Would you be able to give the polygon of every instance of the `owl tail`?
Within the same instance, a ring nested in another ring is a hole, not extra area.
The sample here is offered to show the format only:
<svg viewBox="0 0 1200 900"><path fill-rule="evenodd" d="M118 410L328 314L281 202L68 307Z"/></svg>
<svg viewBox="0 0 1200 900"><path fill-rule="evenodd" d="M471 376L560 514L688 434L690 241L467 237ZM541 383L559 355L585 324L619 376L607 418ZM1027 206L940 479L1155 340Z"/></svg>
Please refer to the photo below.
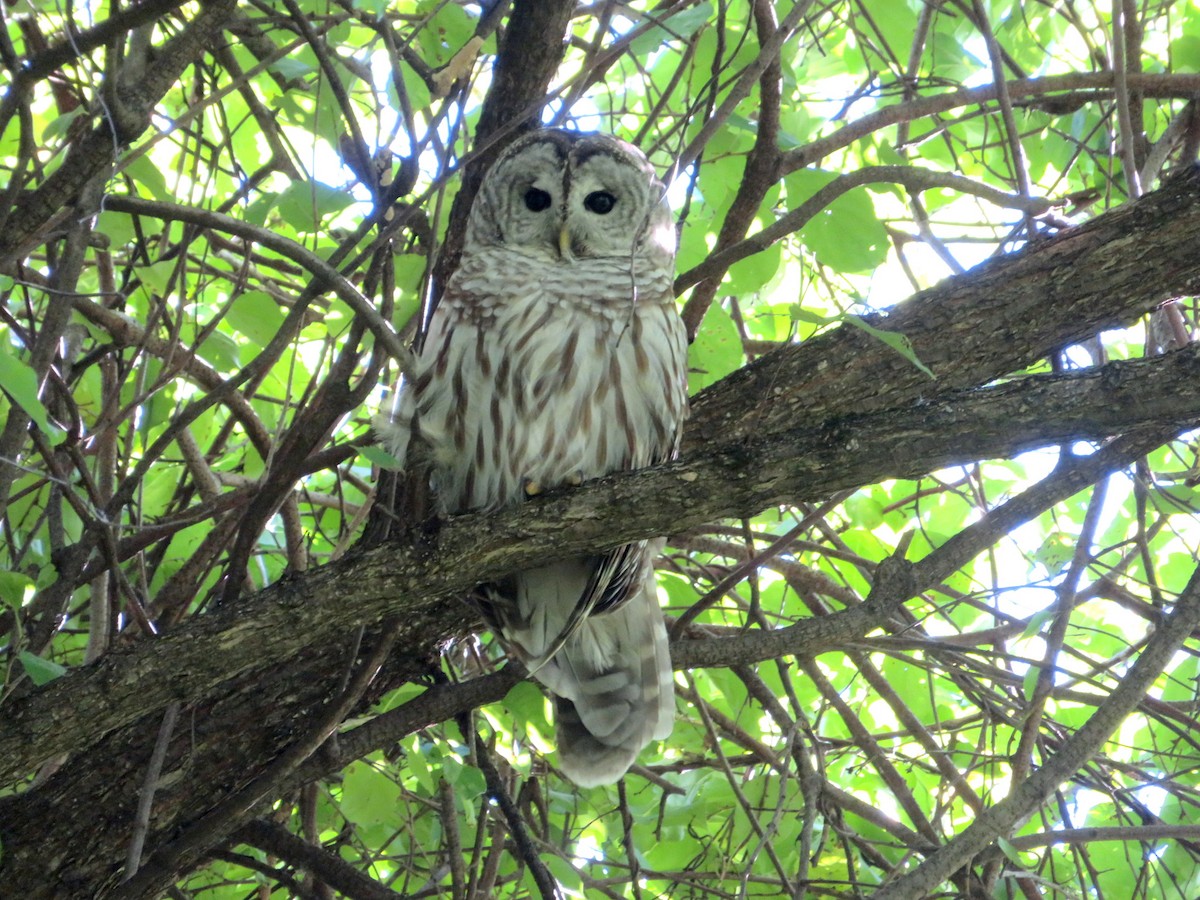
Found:
<svg viewBox="0 0 1200 900"><path fill-rule="evenodd" d="M557 742L561 770L575 783L585 788L619 781L647 743L670 735L674 713L674 684L666 633L650 562L652 554L641 554L633 595L618 608L586 617L559 647L558 640L595 569L595 559L570 560L518 574L508 603L497 603L495 610L503 637L541 683L555 695Z"/></svg>
<svg viewBox="0 0 1200 900"><path fill-rule="evenodd" d="M651 578L623 607L587 619L554 659L560 668L570 674L556 691L556 726L560 769L581 788L613 783L623 776L649 741L665 739L672 731L674 712L674 683L665 627L656 596L655 583Z"/></svg>

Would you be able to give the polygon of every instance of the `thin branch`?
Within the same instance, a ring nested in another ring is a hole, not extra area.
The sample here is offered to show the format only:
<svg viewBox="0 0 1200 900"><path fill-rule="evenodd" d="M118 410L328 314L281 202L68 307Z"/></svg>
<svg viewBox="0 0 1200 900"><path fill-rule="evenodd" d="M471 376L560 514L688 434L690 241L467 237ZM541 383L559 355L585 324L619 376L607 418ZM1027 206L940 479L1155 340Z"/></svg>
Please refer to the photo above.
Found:
<svg viewBox="0 0 1200 900"><path fill-rule="evenodd" d="M220 213L194 207L121 195L108 195L104 202L105 207L113 211L159 218L165 221L179 221L230 234L267 248L296 263L313 275L321 287L334 292L370 330L374 336L394 359L403 360L409 355L407 350L389 323L385 322L373 304L344 276L328 262L300 244L273 231Z"/></svg>
<svg viewBox="0 0 1200 900"><path fill-rule="evenodd" d="M830 134L783 154L781 161L781 176L814 163L870 134L893 125L934 115L967 106L974 106L998 100L999 90L994 82L980 87L962 89L883 107L843 126ZM1012 101L1075 92L1087 92L1087 99L1096 99L1097 94L1106 94L1114 89L1115 77L1110 71L1019 79L1006 82L1006 88ZM1200 92L1200 74L1162 74L1140 73L1127 76L1128 86L1141 90L1147 97L1190 99Z"/></svg>
<svg viewBox="0 0 1200 900"><path fill-rule="evenodd" d="M1052 201L1009 194L963 176L908 166L869 166L868 167L838 176L795 209L790 211L762 230L729 247L712 253L701 263L676 277L674 288L677 296L699 282L719 276L735 263L764 250L776 242L798 231L814 217L838 198L854 188L869 184L901 184L914 193L935 189L948 189L978 197L1001 207L1018 209L1033 215L1044 213L1055 205Z"/></svg>
<svg viewBox="0 0 1200 900"><path fill-rule="evenodd" d="M1083 726L1066 740L1041 768L1015 787L1010 795L976 817L965 830L929 857L913 871L885 885L873 895L877 900L898 900L927 895L952 874L1000 837L1006 836L1014 825L1042 805L1059 785L1069 778L1099 752L1110 735L1137 706L1177 650L1200 623L1200 571L1198 567L1170 614L1108 698L1101 704Z"/></svg>
<svg viewBox="0 0 1200 900"><path fill-rule="evenodd" d="M336 853L319 846L315 846L294 835L285 828L263 819L252 819L235 832L234 840L262 849L296 867L307 870L351 900L398 900L402 895L377 882L340 858Z"/></svg>
<svg viewBox="0 0 1200 900"><path fill-rule="evenodd" d="M146 769L139 795L136 816L125 865L124 879L128 881L140 868L145 839L148 832L153 801L170 741L173 734L180 704L176 702L168 705L164 713L152 755Z"/></svg>
<svg viewBox="0 0 1200 900"><path fill-rule="evenodd" d="M135 85L121 85L115 92L118 107L89 133L73 144L60 165L35 191L21 198L16 211L0 230L0 265L6 266L21 256L28 241L41 229L61 215L66 205L75 202L83 188L92 178L102 175L114 161L118 147L135 139L149 126L151 109L178 79L182 72L209 47L236 5L236 0L210 0L185 28L159 48L154 61Z"/></svg>

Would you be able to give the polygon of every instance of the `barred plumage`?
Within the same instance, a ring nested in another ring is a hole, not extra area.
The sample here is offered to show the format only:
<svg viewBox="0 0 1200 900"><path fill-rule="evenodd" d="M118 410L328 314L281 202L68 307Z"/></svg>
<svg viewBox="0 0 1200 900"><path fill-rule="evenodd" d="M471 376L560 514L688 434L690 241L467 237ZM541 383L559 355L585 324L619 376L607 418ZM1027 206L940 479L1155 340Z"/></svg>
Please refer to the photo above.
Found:
<svg viewBox="0 0 1200 900"><path fill-rule="evenodd" d="M436 493L449 512L500 507L544 488L667 460L675 454L686 410L686 337L671 293L675 235L660 183L643 155L630 145L605 136L543 130L516 141L488 171L472 209L462 261L433 316L412 386L403 391L395 420L380 429L397 458L404 459L412 431L432 449ZM622 776L647 741L669 735L673 714L673 678L651 562L662 544L639 544L523 572L483 589L484 602L505 645L555 694L560 765L580 785L606 784Z"/></svg>

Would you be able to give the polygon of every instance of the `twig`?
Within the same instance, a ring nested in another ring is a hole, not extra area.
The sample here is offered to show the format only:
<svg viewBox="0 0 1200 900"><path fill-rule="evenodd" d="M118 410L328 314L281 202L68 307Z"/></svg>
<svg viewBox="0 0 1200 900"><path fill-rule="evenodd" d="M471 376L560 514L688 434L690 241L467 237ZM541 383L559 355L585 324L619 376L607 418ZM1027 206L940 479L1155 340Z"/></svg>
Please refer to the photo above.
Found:
<svg viewBox="0 0 1200 900"><path fill-rule="evenodd" d="M515 843L520 860L528 866L543 900L557 900L561 895L554 879L541 859L520 813L506 789L494 764L475 727L470 713L464 712L455 717L463 736L474 750L475 763L484 775L488 794L499 806Z"/></svg>
<svg viewBox="0 0 1200 900"><path fill-rule="evenodd" d="M148 763L139 795L134 824L127 855L123 880L128 880L134 876L140 867L143 848L148 831L153 801L180 707L179 702L173 702L166 707L152 754Z"/></svg>
<svg viewBox="0 0 1200 900"><path fill-rule="evenodd" d="M701 263L677 277L674 284L676 295L682 294L687 288L704 280L714 278L738 261L760 252L779 240L801 229L805 224L839 197L857 187L869 184L887 183L901 184L914 193L943 187L979 197L998 206L1017 209L1032 215L1046 212L1054 205L1052 200L1009 194L963 176L908 166L871 166L838 176L798 206L768 226L726 249L712 253Z"/></svg>
<svg viewBox="0 0 1200 900"><path fill-rule="evenodd" d="M235 840L261 849L319 877L322 882L334 888L341 894L353 900L398 900L402 895L379 883L339 857L337 853L309 843L293 834L286 828L262 819L252 819L233 834Z"/></svg>
<svg viewBox="0 0 1200 900"><path fill-rule="evenodd" d="M1127 27L1132 27L1127 21L1126 15L1127 11L1125 0L1112 0L1111 26L1112 30L1114 90L1118 115L1120 149L1123 169L1130 199L1142 196L1142 188L1140 174L1136 161L1136 143L1140 136L1134 131L1129 82L1129 67L1133 61L1127 59L1126 47Z"/></svg>

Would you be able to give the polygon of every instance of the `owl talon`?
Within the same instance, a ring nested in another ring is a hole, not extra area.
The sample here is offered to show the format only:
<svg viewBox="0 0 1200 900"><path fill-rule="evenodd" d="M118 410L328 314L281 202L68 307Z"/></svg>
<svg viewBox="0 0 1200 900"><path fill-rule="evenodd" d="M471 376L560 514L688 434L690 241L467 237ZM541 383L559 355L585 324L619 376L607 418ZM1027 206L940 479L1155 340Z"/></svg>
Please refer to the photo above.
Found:
<svg viewBox="0 0 1200 900"><path fill-rule="evenodd" d="M584 479L581 471L575 471L568 476L565 481L566 484L573 487L577 487L581 485Z"/></svg>
<svg viewBox="0 0 1200 900"><path fill-rule="evenodd" d="M544 488L542 484L532 479L524 479L523 484L523 488L524 492L527 497L533 497L543 492Z"/></svg>

